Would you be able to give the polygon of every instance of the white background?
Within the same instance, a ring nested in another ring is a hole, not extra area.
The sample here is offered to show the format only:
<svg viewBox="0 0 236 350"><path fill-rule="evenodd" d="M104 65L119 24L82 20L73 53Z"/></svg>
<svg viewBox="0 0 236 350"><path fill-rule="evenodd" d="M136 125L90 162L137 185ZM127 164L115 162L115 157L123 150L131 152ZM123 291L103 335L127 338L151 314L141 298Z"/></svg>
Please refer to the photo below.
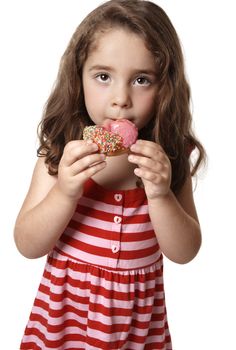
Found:
<svg viewBox="0 0 236 350"><path fill-rule="evenodd" d="M207 150L208 156L208 167L200 173L195 194L195 200L202 227L203 243L200 253L192 262L186 265L177 265L165 260L165 283L169 321L174 346L174 350L217 350L236 349L235 333L236 319L236 290L234 281L236 273L235 250L235 146L233 139L235 134L235 86L236 70L234 1L213 1L161 0L157 3L162 6L171 19L181 39L186 61L186 69L192 90L193 112L195 131ZM0 255L1 281L0 294L1 349L8 350L19 349L19 343L25 327L43 270L45 259L27 260L19 254L14 245L12 233L15 219L28 188L36 158L37 137L36 128L41 117L43 107L56 76L60 59L74 30L85 15L96 6L100 4L100 0L83 1L75 0L43 0L39 1L23 0L9 0L0 2L0 42L1 48L0 61L0 93L1 133L0 137L1 191L1 236Z"/></svg>

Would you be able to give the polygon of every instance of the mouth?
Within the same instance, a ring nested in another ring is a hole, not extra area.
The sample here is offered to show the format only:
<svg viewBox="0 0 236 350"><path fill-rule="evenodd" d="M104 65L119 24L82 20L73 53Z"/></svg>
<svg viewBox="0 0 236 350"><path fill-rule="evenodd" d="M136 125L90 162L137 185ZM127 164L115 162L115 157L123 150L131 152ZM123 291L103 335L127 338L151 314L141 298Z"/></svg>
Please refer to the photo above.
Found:
<svg viewBox="0 0 236 350"><path fill-rule="evenodd" d="M109 129L109 126L113 121L114 123L115 119L107 118L106 118L102 124L102 125L105 129Z"/></svg>
<svg viewBox="0 0 236 350"><path fill-rule="evenodd" d="M115 121L127 120L133 123L134 123L134 118L132 117L122 116L120 117L109 117L105 119L104 123L117 122Z"/></svg>

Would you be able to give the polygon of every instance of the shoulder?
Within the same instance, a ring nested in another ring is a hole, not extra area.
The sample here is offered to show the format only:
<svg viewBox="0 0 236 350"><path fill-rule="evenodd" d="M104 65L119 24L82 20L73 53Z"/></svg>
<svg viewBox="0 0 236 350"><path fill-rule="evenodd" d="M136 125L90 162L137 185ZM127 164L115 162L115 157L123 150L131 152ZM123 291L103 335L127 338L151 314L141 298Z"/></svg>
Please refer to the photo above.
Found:
<svg viewBox="0 0 236 350"><path fill-rule="evenodd" d="M45 163L45 158L43 157L39 157L35 165L35 167L33 173L31 184L39 186L41 189L45 189L50 188L54 185L57 180L57 177L55 176L51 176L48 172L48 168L46 164Z"/></svg>
<svg viewBox="0 0 236 350"><path fill-rule="evenodd" d="M23 208L25 211L30 209L35 206L45 198L48 193L55 184L57 180L57 178L58 177L49 175L47 166L46 166L44 157L39 157L36 162L33 173L31 181L27 195L23 204Z"/></svg>

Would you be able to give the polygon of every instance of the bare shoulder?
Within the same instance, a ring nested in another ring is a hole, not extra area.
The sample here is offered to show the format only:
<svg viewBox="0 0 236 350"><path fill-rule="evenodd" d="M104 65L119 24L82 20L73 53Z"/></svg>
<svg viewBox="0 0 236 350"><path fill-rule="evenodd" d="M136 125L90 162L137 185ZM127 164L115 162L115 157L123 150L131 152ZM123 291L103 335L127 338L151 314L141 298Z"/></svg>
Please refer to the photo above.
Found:
<svg viewBox="0 0 236 350"><path fill-rule="evenodd" d="M49 175L47 167L45 163L45 158L43 157L39 157L36 163L33 173L30 186L22 207L20 212L24 211L24 212L34 207L45 198L48 193L55 184L57 180L57 178L58 177Z"/></svg>
<svg viewBox="0 0 236 350"><path fill-rule="evenodd" d="M197 210L196 209L194 201L192 183L192 179L190 174L189 174L183 186L180 191L176 196L178 201L187 214L191 216L193 218L198 222Z"/></svg>

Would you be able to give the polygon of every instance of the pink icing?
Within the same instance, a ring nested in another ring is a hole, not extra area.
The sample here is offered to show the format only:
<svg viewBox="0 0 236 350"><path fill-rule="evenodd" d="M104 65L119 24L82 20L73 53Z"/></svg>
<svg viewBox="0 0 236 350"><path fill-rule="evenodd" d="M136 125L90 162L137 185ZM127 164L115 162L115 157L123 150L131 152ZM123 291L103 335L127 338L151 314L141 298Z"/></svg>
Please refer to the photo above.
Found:
<svg viewBox="0 0 236 350"><path fill-rule="evenodd" d="M130 146L136 142L138 135L138 130L136 126L130 121L126 119L120 119L122 120L112 121L109 120L103 124L103 127L108 131L118 134L122 137L123 141L123 146L126 148L130 147Z"/></svg>

